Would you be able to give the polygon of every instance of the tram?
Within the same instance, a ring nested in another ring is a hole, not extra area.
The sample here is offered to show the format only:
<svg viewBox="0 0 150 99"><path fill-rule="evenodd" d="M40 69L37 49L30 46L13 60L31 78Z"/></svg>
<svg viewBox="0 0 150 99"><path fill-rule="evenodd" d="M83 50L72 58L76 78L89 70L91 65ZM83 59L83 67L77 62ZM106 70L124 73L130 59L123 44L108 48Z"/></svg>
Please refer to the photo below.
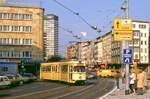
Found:
<svg viewBox="0 0 150 99"><path fill-rule="evenodd" d="M85 63L84 65L84 63L80 63L77 61L66 61L64 62L57 62L45 63L41 63L40 72L40 79L43 80L52 80L65 82L70 83L74 83L81 82L79 83L83 82L84 83L86 79Z"/></svg>

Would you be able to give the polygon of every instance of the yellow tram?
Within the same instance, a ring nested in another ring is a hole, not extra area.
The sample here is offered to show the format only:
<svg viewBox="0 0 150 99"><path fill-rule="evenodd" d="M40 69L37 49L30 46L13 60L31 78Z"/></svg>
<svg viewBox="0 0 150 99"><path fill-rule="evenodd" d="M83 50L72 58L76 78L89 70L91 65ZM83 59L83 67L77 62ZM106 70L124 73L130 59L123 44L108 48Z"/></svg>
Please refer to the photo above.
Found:
<svg viewBox="0 0 150 99"><path fill-rule="evenodd" d="M40 72L40 79L45 80L56 80L65 82L69 83L84 82L86 80L86 76L85 65L86 64L80 63L77 61L67 61L65 62L57 62L45 63L41 63Z"/></svg>

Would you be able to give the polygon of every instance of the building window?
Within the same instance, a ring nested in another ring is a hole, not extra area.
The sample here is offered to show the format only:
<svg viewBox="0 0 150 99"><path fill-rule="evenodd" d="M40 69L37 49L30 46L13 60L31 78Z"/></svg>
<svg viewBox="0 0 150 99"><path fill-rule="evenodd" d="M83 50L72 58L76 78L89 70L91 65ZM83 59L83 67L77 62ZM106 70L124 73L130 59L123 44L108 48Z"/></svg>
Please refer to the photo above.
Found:
<svg viewBox="0 0 150 99"><path fill-rule="evenodd" d="M131 25L134 27L132 28L136 28L136 24Z"/></svg>
<svg viewBox="0 0 150 99"><path fill-rule="evenodd" d="M147 43L147 41L145 41L145 46Z"/></svg>
<svg viewBox="0 0 150 99"><path fill-rule="evenodd" d="M143 56L141 56L141 61L143 61Z"/></svg>
<svg viewBox="0 0 150 99"><path fill-rule="evenodd" d="M32 27L30 26L23 26L23 32L32 32Z"/></svg>
<svg viewBox="0 0 150 99"><path fill-rule="evenodd" d="M147 53L147 48L145 48L145 53Z"/></svg>
<svg viewBox="0 0 150 99"><path fill-rule="evenodd" d="M147 36L145 32L145 38Z"/></svg>
<svg viewBox="0 0 150 99"><path fill-rule="evenodd" d="M134 36L139 36L139 32L134 32Z"/></svg>
<svg viewBox="0 0 150 99"><path fill-rule="evenodd" d="M140 24L139 27L141 29L145 29L146 27L146 25Z"/></svg>
<svg viewBox="0 0 150 99"><path fill-rule="evenodd" d="M9 32L9 25L4 25L1 27L1 31L4 32Z"/></svg>
<svg viewBox="0 0 150 99"><path fill-rule="evenodd" d="M12 26L12 30L10 31L15 32L20 32L21 30L21 26Z"/></svg>
<svg viewBox="0 0 150 99"><path fill-rule="evenodd" d="M134 48L134 52L139 52L139 48Z"/></svg>
<svg viewBox="0 0 150 99"><path fill-rule="evenodd" d="M141 33L141 38L143 35L143 33Z"/></svg>
<svg viewBox="0 0 150 99"><path fill-rule="evenodd" d="M6 13L2 13L2 19L10 19L10 14Z"/></svg>
<svg viewBox="0 0 150 99"><path fill-rule="evenodd" d="M139 40L135 39L134 40L134 44L139 44Z"/></svg>
<svg viewBox="0 0 150 99"><path fill-rule="evenodd" d="M8 67L4 67L3 66L2 71L7 72L8 71Z"/></svg>
<svg viewBox="0 0 150 99"><path fill-rule="evenodd" d="M147 56L145 56L145 61L147 61Z"/></svg>
<svg viewBox="0 0 150 99"><path fill-rule="evenodd" d="M141 45L143 45L143 41L141 41Z"/></svg>
<svg viewBox="0 0 150 99"><path fill-rule="evenodd" d="M31 20L32 18L32 14L23 14L23 19L26 20Z"/></svg>
<svg viewBox="0 0 150 99"><path fill-rule="evenodd" d="M141 48L141 52L143 52L143 48Z"/></svg>

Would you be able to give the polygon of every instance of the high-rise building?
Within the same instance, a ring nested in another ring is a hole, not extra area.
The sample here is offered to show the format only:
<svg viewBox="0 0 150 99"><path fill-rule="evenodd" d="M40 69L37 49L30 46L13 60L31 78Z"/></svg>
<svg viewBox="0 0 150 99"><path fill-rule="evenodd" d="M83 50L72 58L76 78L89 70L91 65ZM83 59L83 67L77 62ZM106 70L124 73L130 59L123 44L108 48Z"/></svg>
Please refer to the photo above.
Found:
<svg viewBox="0 0 150 99"><path fill-rule="evenodd" d="M49 56L58 55L58 16L51 14L47 14L46 16L45 14L44 21L44 33L45 33L44 37L44 41L45 45L44 43L45 53L45 59L48 59Z"/></svg>
<svg viewBox="0 0 150 99"><path fill-rule="evenodd" d="M23 59L24 60L34 60L32 61L39 60L43 60L43 19L44 9L36 6L22 5L18 4L12 5L14 4L1 4L0 9L0 61L19 62Z"/></svg>

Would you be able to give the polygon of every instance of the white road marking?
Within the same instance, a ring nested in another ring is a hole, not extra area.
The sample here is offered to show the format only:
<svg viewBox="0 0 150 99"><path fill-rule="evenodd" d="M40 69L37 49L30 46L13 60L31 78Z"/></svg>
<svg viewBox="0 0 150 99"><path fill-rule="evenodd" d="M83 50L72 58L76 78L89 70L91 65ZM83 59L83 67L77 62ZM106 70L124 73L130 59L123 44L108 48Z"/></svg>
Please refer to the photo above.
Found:
<svg viewBox="0 0 150 99"><path fill-rule="evenodd" d="M67 87L65 86L61 87L58 87L51 89L39 91L26 94L18 96L16 96L8 98L6 99L12 99L19 98L32 95L36 94L45 93L43 92L53 91L59 89Z"/></svg>
<svg viewBox="0 0 150 99"><path fill-rule="evenodd" d="M106 97L115 91L117 88L115 86L115 88L101 97L97 99L102 99Z"/></svg>

